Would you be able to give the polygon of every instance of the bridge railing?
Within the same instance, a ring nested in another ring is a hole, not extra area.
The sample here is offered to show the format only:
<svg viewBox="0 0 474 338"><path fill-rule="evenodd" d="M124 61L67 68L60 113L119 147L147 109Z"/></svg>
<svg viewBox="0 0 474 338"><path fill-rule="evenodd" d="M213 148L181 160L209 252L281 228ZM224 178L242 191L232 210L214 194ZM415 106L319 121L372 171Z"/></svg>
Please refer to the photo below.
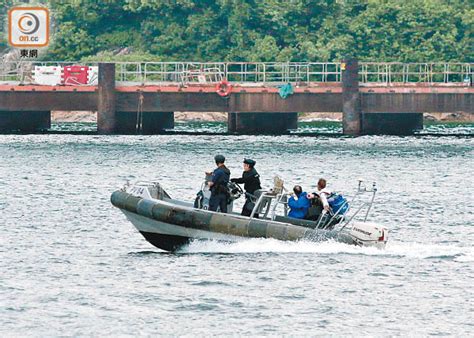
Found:
<svg viewBox="0 0 474 338"><path fill-rule="evenodd" d="M116 81L121 84L148 85L193 85L214 84L226 79L231 82L251 86L275 86L286 83L292 83L296 85L309 86L314 83L321 83L341 82L342 76L341 63L317 62L206 62L116 62ZM472 83L474 68L474 63L431 63L359 62L359 79L362 84L371 84L390 85L396 83L428 83L465 84ZM37 74L38 67L61 67L77 65L88 66L93 72L97 71L97 62L86 62L40 61L36 62L24 61L0 62L0 83L23 84L37 84ZM88 82L79 85L95 85L97 74Z"/></svg>
<svg viewBox="0 0 474 338"><path fill-rule="evenodd" d="M271 63L247 62L228 62L226 63L147 63L145 67L145 83L157 83L170 82L188 84L198 83L199 84L210 84L217 83L223 80L224 78L231 82L252 85L276 85L290 82L293 83L303 83L308 84L312 82L339 82L341 78L341 70L340 63L279 63L275 62Z"/></svg>
<svg viewBox="0 0 474 338"><path fill-rule="evenodd" d="M117 82L128 83L141 83L144 81L143 76L143 64L139 62L121 62L116 64L115 70L116 74L116 78L115 76Z"/></svg>
<svg viewBox="0 0 474 338"><path fill-rule="evenodd" d="M209 63L189 62L185 63L181 62L149 62L144 64L143 81L144 84L155 85L178 84L182 85L195 83L196 84L217 83L221 81L225 78L226 68L226 63Z"/></svg>
<svg viewBox="0 0 474 338"><path fill-rule="evenodd" d="M474 68L474 64L468 63L388 63L360 62L359 76L362 83L382 83L386 84L399 83L463 83L472 80Z"/></svg>
<svg viewBox="0 0 474 338"><path fill-rule="evenodd" d="M154 83L158 84L175 83L181 84L183 81L184 63L176 62L148 62L144 64L143 71L143 83L147 83L149 84Z"/></svg>

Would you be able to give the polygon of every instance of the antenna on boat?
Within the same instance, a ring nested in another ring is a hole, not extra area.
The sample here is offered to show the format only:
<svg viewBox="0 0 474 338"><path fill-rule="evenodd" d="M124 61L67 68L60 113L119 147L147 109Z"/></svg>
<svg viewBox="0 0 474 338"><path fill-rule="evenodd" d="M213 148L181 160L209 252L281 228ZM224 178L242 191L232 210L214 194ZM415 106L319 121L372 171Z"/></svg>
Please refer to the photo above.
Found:
<svg viewBox="0 0 474 338"><path fill-rule="evenodd" d="M376 182L374 180L372 187L372 197L370 203L368 205L367 211L364 220L364 222L366 222L370 211L374 201L376 192L377 192Z"/></svg>

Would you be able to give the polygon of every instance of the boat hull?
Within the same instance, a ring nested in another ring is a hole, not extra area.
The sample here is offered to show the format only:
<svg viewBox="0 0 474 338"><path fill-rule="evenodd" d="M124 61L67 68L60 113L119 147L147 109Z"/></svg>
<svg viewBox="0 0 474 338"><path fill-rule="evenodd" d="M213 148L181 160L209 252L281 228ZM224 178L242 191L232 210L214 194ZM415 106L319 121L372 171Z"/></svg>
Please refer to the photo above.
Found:
<svg viewBox="0 0 474 338"><path fill-rule="evenodd" d="M239 236L235 236L208 231L190 228L161 222L121 209L127 218L144 237L147 241L156 247L166 251L175 251L190 243L193 239L206 240L214 240L230 242L234 242L239 240Z"/></svg>
<svg viewBox="0 0 474 338"><path fill-rule="evenodd" d="M172 252L178 250L192 241L192 238L170 235L166 235L157 233L145 232L142 231L140 232L147 241L151 244L158 248L163 250Z"/></svg>
<svg viewBox="0 0 474 338"><path fill-rule="evenodd" d="M278 240L291 241L305 240L318 241L332 239L349 244L380 247L385 242L358 241L352 235L351 230L337 231L314 229L296 225L264 219L256 219L233 214L226 214L197 209L180 204L176 201L170 200L147 199L135 196L124 191L115 191L111 198L112 204L120 209L137 229L150 243L159 248L168 251L174 251L189 243L192 239L205 240L213 240L233 242L246 238L273 238Z"/></svg>

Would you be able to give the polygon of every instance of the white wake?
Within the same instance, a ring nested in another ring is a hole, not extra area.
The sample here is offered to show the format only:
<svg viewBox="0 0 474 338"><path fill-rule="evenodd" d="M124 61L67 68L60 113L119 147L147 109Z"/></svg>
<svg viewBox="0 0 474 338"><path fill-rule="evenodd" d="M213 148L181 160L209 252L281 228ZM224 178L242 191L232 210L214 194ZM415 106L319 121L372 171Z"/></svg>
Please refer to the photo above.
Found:
<svg viewBox="0 0 474 338"><path fill-rule="evenodd" d="M346 244L330 240L321 242L301 241L297 242L281 241L273 239L258 239L252 238L233 243L220 242L216 241L193 241L187 246L181 249L180 252L187 253L224 253L229 254L233 253L237 254L242 253L304 253L327 254L350 254L376 256L390 256L414 258L420 259L435 258L451 258L456 261L463 262L469 262L474 261L474 248L456 245L442 244L431 244L412 242L405 242L389 241L385 249L381 249L366 247L360 247Z"/></svg>

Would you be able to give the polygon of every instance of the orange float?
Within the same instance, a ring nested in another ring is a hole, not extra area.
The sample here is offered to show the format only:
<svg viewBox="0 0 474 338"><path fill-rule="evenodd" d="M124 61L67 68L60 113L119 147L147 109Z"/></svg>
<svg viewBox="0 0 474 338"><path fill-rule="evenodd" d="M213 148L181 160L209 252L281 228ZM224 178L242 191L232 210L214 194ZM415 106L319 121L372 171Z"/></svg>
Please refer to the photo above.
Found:
<svg viewBox="0 0 474 338"><path fill-rule="evenodd" d="M216 92L219 96L224 97L225 97L229 96L232 91L232 85L225 79L224 79L216 85Z"/></svg>

